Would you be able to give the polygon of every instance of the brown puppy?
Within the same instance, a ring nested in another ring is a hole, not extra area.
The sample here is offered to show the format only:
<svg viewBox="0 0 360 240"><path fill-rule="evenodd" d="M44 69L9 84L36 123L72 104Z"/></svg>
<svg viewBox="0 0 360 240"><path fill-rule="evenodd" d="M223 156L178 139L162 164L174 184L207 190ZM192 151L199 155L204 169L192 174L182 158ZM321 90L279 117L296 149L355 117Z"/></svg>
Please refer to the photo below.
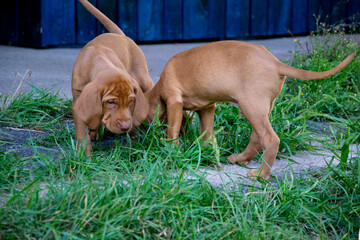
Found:
<svg viewBox="0 0 360 240"><path fill-rule="evenodd" d="M73 111L76 139L81 143L86 143L85 152L88 156L91 154L91 147L90 140L96 139L98 129L101 123L112 132L121 134L129 132L133 125L137 126L145 119L147 111L147 105L143 92L150 90L154 85L149 75L145 57L140 48L129 38L110 20L88 2L84 0L79 0L111 33L102 34L87 44L81 51L78 56L74 65L72 77ZM88 136L87 127L89 128L90 133Z"/></svg>
<svg viewBox="0 0 360 240"><path fill-rule="evenodd" d="M178 139L183 109L196 111L200 118L200 135L206 130L205 139L209 138L213 133L215 102L228 102L239 105L244 116L250 123L253 129L250 142L242 153L229 156L228 160L232 163L248 164L260 150L264 151L263 161L260 168L252 170L248 173L249 177L259 176L268 179L278 151L279 139L270 125L269 116L276 98L281 91L286 76L302 79L319 79L331 76L342 70L354 57L355 53L349 56L337 66L330 70L323 72L314 72L296 69L283 64L262 46L238 41L221 41L197 47L178 54L171 58L165 67L159 80L152 90L145 94L149 104L149 111L147 119L150 122L155 115L156 107L160 105L159 116L163 115L166 109L168 122L167 137L171 139Z"/></svg>

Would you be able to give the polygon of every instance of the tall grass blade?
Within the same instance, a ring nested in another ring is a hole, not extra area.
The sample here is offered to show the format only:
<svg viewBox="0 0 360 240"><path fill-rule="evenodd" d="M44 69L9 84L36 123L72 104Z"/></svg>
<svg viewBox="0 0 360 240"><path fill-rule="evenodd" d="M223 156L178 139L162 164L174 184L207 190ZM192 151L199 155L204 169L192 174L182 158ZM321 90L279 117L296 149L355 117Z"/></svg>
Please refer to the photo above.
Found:
<svg viewBox="0 0 360 240"><path fill-rule="evenodd" d="M341 149L340 163L339 163L342 169L345 170L345 168L347 164L349 153L349 145L348 143L344 143Z"/></svg>

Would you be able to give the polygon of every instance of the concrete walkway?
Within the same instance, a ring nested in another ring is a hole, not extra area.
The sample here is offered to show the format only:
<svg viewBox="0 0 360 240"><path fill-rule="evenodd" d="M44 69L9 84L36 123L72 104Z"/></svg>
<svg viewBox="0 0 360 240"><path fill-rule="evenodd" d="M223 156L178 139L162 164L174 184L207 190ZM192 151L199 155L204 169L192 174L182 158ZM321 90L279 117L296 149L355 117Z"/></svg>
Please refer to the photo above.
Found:
<svg viewBox="0 0 360 240"><path fill-rule="evenodd" d="M53 87L53 91L59 91L60 95L65 94L67 98L72 98L71 91L71 77L73 65L81 48L61 48L39 49L9 46L0 45L0 93L5 94L11 94L17 87L20 79L29 69L31 72L31 77L25 76L25 79L31 84L39 88L48 88ZM165 65L170 58L176 54L199 45L203 45L205 43L169 43L167 44L146 44L140 46L146 57L150 75L154 82L157 82ZM275 38L277 39L257 40L247 41L253 43L263 45L269 49L274 55L280 59L292 57L289 51L293 51L295 47L295 43L293 38ZM22 85L21 90L26 91L31 88L26 84ZM307 37L299 37L300 41L306 41Z"/></svg>

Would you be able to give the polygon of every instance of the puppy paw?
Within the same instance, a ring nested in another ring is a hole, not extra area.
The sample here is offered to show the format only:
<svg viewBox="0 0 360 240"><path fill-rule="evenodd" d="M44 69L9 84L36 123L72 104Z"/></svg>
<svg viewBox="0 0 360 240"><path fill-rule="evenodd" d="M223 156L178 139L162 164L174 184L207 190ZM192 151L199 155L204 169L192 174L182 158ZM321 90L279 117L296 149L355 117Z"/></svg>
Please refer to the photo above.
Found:
<svg viewBox="0 0 360 240"><path fill-rule="evenodd" d="M236 164L240 164L247 165L249 164L251 160L250 161L248 160L242 159L241 154L234 154L232 155L227 158L230 163Z"/></svg>
<svg viewBox="0 0 360 240"><path fill-rule="evenodd" d="M98 140L99 135L97 131L91 131L89 134L90 139L91 141L95 141Z"/></svg>
<svg viewBox="0 0 360 240"><path fill-rule="evenodd" d="M251 180L255 180L259 177L264 178L262 179L268 180L269 178L270 173L268 174L267 174L263 172L262 171L259 175L259 170L257 169L253 169L247 173L247 175Z"/></svg>

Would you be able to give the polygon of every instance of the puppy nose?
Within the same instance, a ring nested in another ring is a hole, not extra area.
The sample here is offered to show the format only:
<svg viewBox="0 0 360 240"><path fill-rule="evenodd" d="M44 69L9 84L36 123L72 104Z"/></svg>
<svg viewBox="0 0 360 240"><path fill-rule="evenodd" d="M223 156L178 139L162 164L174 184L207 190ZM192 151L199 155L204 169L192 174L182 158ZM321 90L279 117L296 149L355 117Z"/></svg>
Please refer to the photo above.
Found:
<svg viewBox="0 0 360 240"><path fill-rule="evenodd" d="M128 131L131 127L131 123L127 121L121 121L121 119L118 123L119 128L123 131Z"/></svg>

